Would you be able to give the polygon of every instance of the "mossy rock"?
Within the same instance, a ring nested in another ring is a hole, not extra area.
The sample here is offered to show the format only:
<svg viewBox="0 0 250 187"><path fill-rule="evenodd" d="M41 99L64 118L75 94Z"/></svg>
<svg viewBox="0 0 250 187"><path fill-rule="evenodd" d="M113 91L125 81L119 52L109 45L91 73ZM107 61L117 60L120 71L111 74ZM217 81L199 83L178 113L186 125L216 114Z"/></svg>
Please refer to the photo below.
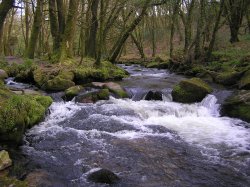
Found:
<svg viewBox="0 0 250 187"><path fill-rule="evenodd" d="M223 116L227 116L235 118L239 118L245 121L250 122L250 91L246 90L241 90L243 91L238 91L236 92L226 100L222 106L222 108L221 112Z"/></svg>
<svg viewBox="0 0 250 187"><path fill-rule="evenodd" d="M89 65L85 66L79 66L74 70L75 78L75 82L79 84L92 82L95 81L117 80L120 80L128 76L128 73L124 70L122 68L118 67L107 61L103 61L100 66Z"/></svg>
<svg viewBox="0 0 250 187"><path fill-rule="evenodd" d="M250 70L246 71L248 72L245 72L239 83L239 88L242 89L249 90L250 88Z"/></svg>
<svg viewBox="0 0 250 187"><path fill-rule="evenodd" d="M30 128L41 121L45 114L47 108L51 105L52 101L51 97L44 96L40 96L18 95L14 94L6 89L0 89L0 109L1 107L0 114L0 139L4 141L10 141L18 144L21 142L23 134L27 128Z"/></svg>
<svg viewBox="0 0 250 187"><path fill-rule="evenodd" d="M200 102L205 98L207 94L211 93L213 91L211 87L206 83L200 79L198 78L191 78L193 79L189 79L181 81L180 83L175 86L172 92L172 96L174 101L184 103L189 103Z"/></svg>
<svg viewBox="0 0 250 187"><path fill-rule="evenodd" d="M34 77L34 80L38 87L43 88L46 83L50 80L51 80L56 77L59 73L60 69L57 68L52 66L48 66L44 67L40 67L36 69L33 73Z"/></svg>
<svg viewBox="0 0 250 187"><path fill-rule="evenodd" d="M169 67L169 63L168 62L158 61L152 61L154 62L147 63L146 66L148 68L154 68L163 69L167 69Z"/></svg>
<svg viewBox="0 0 250 187"><path fill-rule="evenodd" d="M232 86L236 85L242 76L242 72L231 71L229 72L224 72L216 74L215 74L214 78L215 82L226 86Z"/></svg>
<svg viewBox="0 0 250 187"><path fill-rule="evenodd" d="M83 87L78 85L79 86L74 86L69 88L65 91L65 95L64 98L68 101L72 100L72 99L80 93L83 89Z"/></svg>
<svg viewBox="0 0 250 187"><path fill-rule="evenodd" d="M50 80L46 83L45 84L42 88L45 90L50 91L63 91L75 85L76 84L72 81L67 79L63 79L62 77L58 76L54 78L55 79Z"/></svg>
<svg viewBox="0 0 250 187"><path fill-rule="evenodd" d="M8 74L6 73L7 72L1 69L0 70L0 79L2 80L8 78Z"/></svg>
<svg viewBox="0 0 250 187"><path fill-rule="evenodd" d="M103 89L96 91L87 93L87 94L80 95L76 97L75 101L81 103L94 103L100 100L108 100L109 98L110 93L108 89Z"/></svg>
<svg viewBox="0 0 250 187"><path fill-rule="evenodd" d="M113 93L115 97L120 98L127 98L129 97L128 94L123 87L121 87L118 83L112 82L107 82L103 83L99 82L92 82L92 86L99 88L104 88L108 89L111 93Z"/></svg>

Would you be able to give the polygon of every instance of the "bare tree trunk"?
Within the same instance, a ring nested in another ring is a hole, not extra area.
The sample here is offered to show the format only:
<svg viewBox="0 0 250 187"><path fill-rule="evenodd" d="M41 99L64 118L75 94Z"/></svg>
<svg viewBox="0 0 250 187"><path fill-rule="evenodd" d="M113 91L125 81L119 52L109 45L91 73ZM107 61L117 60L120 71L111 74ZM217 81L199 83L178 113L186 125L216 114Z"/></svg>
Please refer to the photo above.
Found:
<svg viewBox="0 0 250 187"><path fill-rule="evenodd" d="M2 0L1 4L0 5L0 43L1 41L0 46L0 54L4 53L3 52L2 44L3 28L4 22L7 15L10 9L13 7L15 0Z"/></svg>
<svg viewBox="0 0 250 187"><path fill-rule="evenodd" d="M26 57L31 58L29 59L34 59L35 50L38 42L39 33L41 28L42 18L42 10L43 0L37 0L37 5L34 17L34 20L31 35L29 42L28 48L26 53Z"/></svg>
<svg viewBox="0 0 250 187"><path fill-rule="evenodd" d="M60 47L60 41L59 30L59 26L57 17L56 0L50 0L49 3L49 11L50 23L50 27L51 33L53 40L53 51L56 52Z"/></svg>
<svg viewBox="0 0 250 187"><path fill-rule="evenodd" d="M92 14L90 29L90 33L87 44L86 56L93 57L91 58L96 58L96 52L97 54L96 47L96 43L97 37L96 39L98 27L98 22L97 13L99 4L99 0L93 0L91 6L91 16Z"/></svg>
<svg viewBox="0 0 250 187"><path fill-rule="evenodd" d="M172 17L171 26L170 43L170 58L172 58L173 54L174 46L173 42L175 30L175 26L177 18L178 11L179 7L180 0L178 0L175 4L173 9L173 13Z"/></svg>
<svg viewBox="0 0 250 187"><path fill-rule="evenodd" d="M145 59L145 55L144 52L143 47L133 34L131 34L131 38L134 43L136 46L139 52L142 59Z"/></svg>
<svg viewBox="0 0 250 187"><path fill-rule="evenodd" d="M221 19L221 17L223 10L225 0L221 0L220 5L219 13L218 13L215 24L212 35L209 45L206 57L208 59L210 58L214 47L216 36L217 32L219 28L219 24Z"/></svg>
<svg viewBox="0 0 250 187"><path fill-rule="evenodd" d="M69 5L69 7L67 19L65 30L63 36L63 41L61 42L59 54L59 61L60 63L64 61L67 58L72 58L73 54L73 47L75 31L76 24L76 20L78 13L79 0L70 0Z"/></svg>

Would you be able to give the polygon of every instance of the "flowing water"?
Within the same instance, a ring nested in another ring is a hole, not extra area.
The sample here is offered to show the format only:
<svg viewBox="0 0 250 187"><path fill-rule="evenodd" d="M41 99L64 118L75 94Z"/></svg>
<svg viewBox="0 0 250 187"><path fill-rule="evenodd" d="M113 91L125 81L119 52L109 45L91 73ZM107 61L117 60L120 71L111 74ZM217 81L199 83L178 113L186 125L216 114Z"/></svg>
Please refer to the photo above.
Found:
<svg viewBox="0 0 250 187"><path fill-rule="evenodd" d="M223 90L216 90L213 95L208 95L201 103L191 104L182 104L173 102L170 94L173 86L184 78L165 71L165 70L148 69L137 66L122 66L131 73L131 77L120 82L131 94L132 99L118 99L112 98L108 101L101 101L95 104L77 104L73 102L54 102L50 108L50 112L44 121L27 132L25 139L25 144L22 148L23 152L37 167L47 171L50 175L51 186L94 186L106 186L86 181L86 176L91 172L99 168L106 168L116 173L122 179L112 186L130 187L240 187L250 186L250 133L249 124L240 120L219 116L220 104L230 92ZM163 91L164 101L144 101L143 96L150 90Z"/></svg>

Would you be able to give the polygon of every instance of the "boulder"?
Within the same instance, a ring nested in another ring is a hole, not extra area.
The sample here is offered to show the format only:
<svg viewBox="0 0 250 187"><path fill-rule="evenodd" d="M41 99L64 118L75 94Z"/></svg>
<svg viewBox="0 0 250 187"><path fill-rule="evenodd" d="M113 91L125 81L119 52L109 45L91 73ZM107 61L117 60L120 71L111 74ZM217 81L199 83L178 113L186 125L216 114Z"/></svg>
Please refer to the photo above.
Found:
<svg viewBox="0 0 250 187"><path fill-rule="evenodd" d="M89 174L87 177L88 180L93 182L98 183L113 184L119 181L120 179L116 174L111 171L110 171L106 169L101 169L99 170Z"/></svg>
<svg viewBox="0 0 250 187"><path fill-rule="evenodd" d="M241 89L250 90L250 70L246 71L248 72L245 72L239 83L239 88Z"/></svg>
<svg viewBox="0 0 250 187"><path fill-rule="evenodd" d="M147 101L151 100L155 100L162 101L163 100L162 95L162 93L158 91L150 91L146 94L145 99L145 100L149 100Z"/></svg>
<svg viewBox="0 0 250 187"><path fill-rule="evenodd" d="M46 171L40 170L36 170L28 174L25 180L28 184L30 187L47 186L53 186L51 179L50 181L50 177L49 175Z"/></svg>
<svg viewBox="0 0 250 187"><path fill-rule="evenodd" d="M41 121L44 117L45 113L47 109L52 103L51 97L35 95L37 96L25 95L17 95L7 89L2 88L0 91L0 141L4 141L8 143L12 143L17 144L21 143L23 135L26 129L30 128Z"/></svg>
<svg viewBox="0 0 250 187"><path fill-rule="evenodd" d="M213 74L214 76L213 77L215 82L221 84L225 86L232 86L236 85L242 76L242 72L230 71L230 72L214 73Z"/></svg>
<svg viewBox="0 0 250 187"><path fill-rule="evenodd" d="M1 151L0 152L0 171L5 169L12 165L12 161L9 156L9 153L7 151L3 150Z"/></svg>
<svg viewBox="0 0 250 187"><path fill-rule="evenodd" d="M8 75L4 70L0 69L0 79L2 80L8 78Z"/></svg>
<svg viewBox="0 0 250 187"><path fill-rule="evenodd" d="M79 86L75 86L68 88L65 92L64 99L68 101L72 100L72 99L80 93L83 89L83 87L78 85Z"/></svg>
<svg viewBox="0 0 250 187"><path fill-rule="evenodd" d="M92 82L92 85L97 88L105 88L107 89L117 97L120 98L128 98L128 95L124 88L121 87L118 83L110 82L103 83L99 82Z"/></svg>
<svg viewBox="0 0 250 187"><path fill-rule="evenodd" d="M108 89L102 89L100 90L91 92L76 96L75 101L81 103L94 103L100 100L108 100L110 94Z"/></svg>
<svg viewBox="0 0 250 187"><path fill-rule="evenodd" d="M198 78L191 78L193 79L189 79L181 81L180 83L175 86L172 92L173 101L184 103L189 103L200 102L205 98L207 94L211 93L213 91L211 87L206 83L200 79Z"/></svg>
<svg viewBox="0 0 250 187"><path fill-rule="evenodd" d="M236 92L231 96L227 99L225 101L222 106L222 108L221 112L223 116L227 116L235 118L239 118L245 121L250 122L250 91L246 90L242 90Z"/></svg>
<svg viewBox="0 0 250 187"><path fill-rule="evenodd" d="M59 76L55 77L54 79L50 80L46 83L45 84L44 88L43 86L42 88L48 91L63 91L73 86L75 86L75 83L73 81L66 79L62 78Z"/></svg>

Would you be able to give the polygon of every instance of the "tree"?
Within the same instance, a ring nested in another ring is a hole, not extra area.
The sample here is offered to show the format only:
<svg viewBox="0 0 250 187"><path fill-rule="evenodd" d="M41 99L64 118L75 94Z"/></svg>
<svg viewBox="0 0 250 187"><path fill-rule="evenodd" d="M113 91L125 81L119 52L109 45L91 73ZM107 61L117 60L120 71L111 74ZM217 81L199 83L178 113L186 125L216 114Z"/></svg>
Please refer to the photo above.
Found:
<svg viewBox="0 0 250 187"><path fill-rule="evenodd" d="M115 62L115 61L119 54L122 48L122 47L132 32L137 26L141 21L146 13L149 3L150 5L151 0L146 0L143 6L141 11L137 17L132 22L124 32L122 32L120 36L116 42L113 46L112 50L111 51L109 59L111 62Z"/></svg>
<svg viewBox="0 0 250 187"><path fill-rule="evenodd" d="M2 44L2 42L3 28L4 22L9 11L14 5L15 1L13 0L2 0L1 4L0 5L0 40ZM2 53L2 45L0 47L0 53Z"/></svg>
<svg viewBox="0 0 250 187"><path fill-rule="evenodd" d="M239 40L238 36L239 30L241 26L243 18L249 4L249 0L226 0L225 2L225 6L226 14L228 22L230 29L231 35L230 42L233 43L238 42Z"/></svg>
<svg viewBox="0 0 250 187"><path fill-rule="evenodd" d="M37 0L37 5L34 17L33 25L32 27L31 36L29 40L28 49L27 47L26 57L33 59L34 58L36 46L37 46L38 38L40 32L42 20L43 10L42 11L43 2L45 1L41 0Z"/></svg>

